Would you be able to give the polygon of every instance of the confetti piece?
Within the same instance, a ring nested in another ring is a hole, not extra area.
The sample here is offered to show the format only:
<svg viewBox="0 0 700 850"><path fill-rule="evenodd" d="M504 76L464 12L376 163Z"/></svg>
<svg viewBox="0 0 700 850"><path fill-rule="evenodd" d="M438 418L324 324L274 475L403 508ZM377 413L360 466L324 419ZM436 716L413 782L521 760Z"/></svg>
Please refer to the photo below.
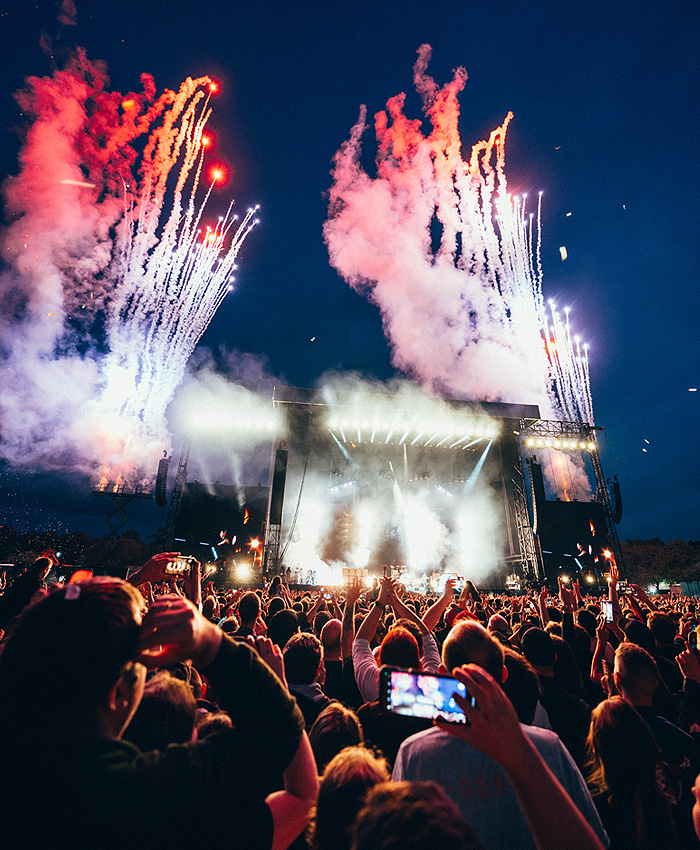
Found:
<svg viewBox="0 0 700 850"><path fill-rule="evenodd" d="M567 250L565 246L561 246L559 249L562 261L566 260L568 256Z"/></svg>

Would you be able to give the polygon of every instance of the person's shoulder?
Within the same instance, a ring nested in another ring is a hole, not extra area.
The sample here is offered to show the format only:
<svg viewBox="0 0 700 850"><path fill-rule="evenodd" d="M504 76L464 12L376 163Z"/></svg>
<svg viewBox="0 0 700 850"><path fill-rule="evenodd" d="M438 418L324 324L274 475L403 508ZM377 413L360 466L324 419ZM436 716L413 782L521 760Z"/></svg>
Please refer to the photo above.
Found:
<svg viewBox="0 0 700 850"><path fill-rule="evenodd" d="M436 754L440 751L453 746L463 745L467 747L471 746L461 739L454 736L436 727L432 727L429 729L417 732L405 738L401 745L400 750L406 753L413 751L424 751Z"/></svg>
<svg viewBox="0 0 700 850"><path fill-rule="evenodd" d="M557 734L551 730L540 727L532 726L521 724L521 728L538 750L547 749L558 749L563 746L561 740Z"/></svg>

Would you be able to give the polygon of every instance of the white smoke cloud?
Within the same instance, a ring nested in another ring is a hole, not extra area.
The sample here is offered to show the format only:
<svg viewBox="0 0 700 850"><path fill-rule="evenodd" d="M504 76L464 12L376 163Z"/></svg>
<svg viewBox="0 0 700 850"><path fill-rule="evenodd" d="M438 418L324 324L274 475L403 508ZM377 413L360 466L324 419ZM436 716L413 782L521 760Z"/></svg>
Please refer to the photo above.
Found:
<svg viewBox="0 0 700 850"><path fill-rule="evenodd" d="M364 109L348 140L335 156L329 215L324 231L332 264L353 287L366 294L379 306L392 350L393 364L432 392L465 398L538 404L545 415L551 412L549 365L541 333L543 314L539 272L534 268L528 221L523 202L508 199L503 164L503 143L510 114L488 141L474 146L470 160L462 160L457 96L467 77L459 68L452 82L440 90L425 72L431 49L424 44L414 70L414 80L434 129L427 137L422 134L419 121L411 121L403 115L404 94L391 99L374 120L378 145L376 178L369 177L360 164L361 138L366 128ZM439 246L432 244L439 231Z"/></svg>

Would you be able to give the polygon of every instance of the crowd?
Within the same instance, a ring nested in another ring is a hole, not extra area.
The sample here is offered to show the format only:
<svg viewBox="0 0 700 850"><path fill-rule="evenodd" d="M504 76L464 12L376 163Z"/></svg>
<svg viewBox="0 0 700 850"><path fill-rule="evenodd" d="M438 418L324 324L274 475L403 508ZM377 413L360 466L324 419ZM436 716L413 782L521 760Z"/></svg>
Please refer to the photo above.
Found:
<svg viewBox="0 0 700 850"><path fill-rule="evenodd" d="M165 573L175 553L157 554L127 580L105 577L47 586L50 563L44 559L3 588L0 597L0 723L1 753L0 835L2 847L227 847L308 850L520 850L642 850L700 848L700 691L696 603L691 597L649 598L639 586L621 584L613 563L605 601L582 592L577 583L520 595L482 593L469 580L459 594L450 580L441 595L411 593L387 576L368 589L353 581L343 590L291 588L277 576L262 589L222 588L204 580L198 563L179 579ZM381 666L452 676L466 688L466 695L452 697L461 723L388 713L382 693Z"/></svg>

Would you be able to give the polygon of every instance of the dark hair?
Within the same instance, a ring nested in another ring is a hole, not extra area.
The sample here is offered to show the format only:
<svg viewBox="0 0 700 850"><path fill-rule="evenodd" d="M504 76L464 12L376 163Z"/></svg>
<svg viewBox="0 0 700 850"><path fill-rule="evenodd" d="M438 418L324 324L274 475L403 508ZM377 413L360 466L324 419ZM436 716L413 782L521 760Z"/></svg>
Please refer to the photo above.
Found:
<svg viewBox="0 0 700 850"><path fill-rule="evenodd" d="M322 655L320 640L314 635L307 632L299 632L291 637L284 647L283 652L286 680L291 684L310 684L316 679Z"/></svg>
<svg viewBox="0 0 700 850"><path fill-rule="evenodd" d="M363 747L348 747L335 756L328 764L321 779L316 809L312 816L309 838L312 850L350 850L353 825L358 812L362 807L367 790L378 783L385 782L391 777L387 761Z"/></svg>
<svg viewBox="0 0 700 850"><path fill-rule="evenodd" d="M203 712L197 716L196 721L197 735L199 740L201 740L209 735L232 727L232 722L230 716L225 712L220 711L216 712Z"/></svg>
<svg viewBox="0 0 700 850"><path fill-rule="evenodd" d="M318 771L320 775L334 756L347 747L359 745L365 741L361 725L355 713L338 702L332 702L318 715L309 732L309 738L315 758Z"/></svg>
<svg viewBox="0 0 700 850"><path fill-rule="evenodd" d="M365 804L356 818L352 850L448 850L483 850L483 846L464 819L454 803L435 782L396 782L377 785L368 792Z"/></svg>
<svg viewBox="0 0 700 850"><path fill-rule="evenodd" d="M583 693L583 679L580 668L573 650L569 643L560 636L555 634L550 635L556 654L556 659L553 666L554 680L563 688L573 695L580 697Z"/></svg>
<svg viewBox="0 0 700 850"><path fill-rule="evenodd" d="M160 671L147 682L142 699L137 710L124 733L123 737L135 744L143 752L154 750L164 750L170 743L186 743L191 740L195 721L196 701L189 685L165 671Z"/></svg>
<svg viewBox="0 0 700 850"><path fill-rule="evenodd" d="M514 706L520 722L527 725L532 725L534 718L540 693L540 684L538 675L526 658L512 648L504 646L504 664L508 672L507 680L502 684L502 688Z"/></svg>
<svg viewBox="0 0 700 850"><path fill-rule="evenodd" d="M676 625L669 615L661 612L652 612L648 617L647 623L655 638L657 645L662 645L669 646L673 644L677 631Z"/></svg>
<svg viewBox="0 0 700 850"><path fill-rule="evenodd" d="M597 620L595 614L586 608L578 610L578 623L586 632L590 638L596 638Z"/></svg>
<svg viewBox="0 0 700 850"><path fill-rule="evenodd" d="M268 624L276 614L285 609L285 605L284 601L281 597L277 596L270 599L267 609L267 618Z"/></svg>
<svg viewBox="0 0 700 850"><path fill-rule="evenodd" d="M630 845L641 850L656 850L656 848L673 846L674 825L657 777L658 746L649 726L631 705L621 698L606 699L593 709L587 744L589 759L588 783L594 797L603 797L613 811L619 825L620 833L632 837Z"/></svg>
<svg viewBox="0 0 700 850"><path fill-rule="evenodd" d="M97 709L121 674L125 665L134 658L138 645L143 598L135 587L117 578L98 577L62 588L26 610L0 656L0 734L20 738L25 734L50 737L65 736L79 728L96 727Z"/></svg>
<svg viewBox="0 0 700 850"><path fill-rule="evenodd" d="M656 651L656 641L653 633L647 625L632 617L623 628L627 641L634 643L647 650L650 654L654 655Z"/></svg>
<svg viewBox="0 0 700 850"><path fill-rule="evenodd" d="M524 633L521 639L521 646L524 654L528 661L535 667L550 667L554 665L556 658L556 652L554 643L551 636L541 628L531 628Z"/></svg>
<svg viewBox="0 0 700 850"><path fill-rule="evenodd" d="M238 608L238 612L242 623L248 624L256 621L260 613L260 601L256 593L249 591L242 595L239 601Z"/></svg>
<svg viewBox="0 0 700 850"><path fill-rule="evenodd" d="M415 638L418 645L420 647L422 643L422 635L420 629L416 623L407 618L398 618L393 625L396 627L400 626L408 630L413 636Z"/></svg>
<svg viewBox="0 0 700 850"><path fill-rule="evenodd" d="M449 674L456 668L466 664L473 663L481 667L492 675L497 682L502 682L504 662L504 652L501 643L490 635L487 629L474 620L461 620L452 629L445 640L442 650L442 663Z"/></svg>
<svg viewBox="0 0 700 850"><path fill-rule="evenodd" d="M316 635L320 637L320 634L324 625L333 618L327 610L321 610L315 615L313 623L313 630Z"/></svg>
<svg viewBox="0 0 700 850"><path fill-rule="evenodd" d="M299 630L299 625L296 613L289 609L283 609L274 615L268 624L268 637L283 650L288 640Z"/></svg>

